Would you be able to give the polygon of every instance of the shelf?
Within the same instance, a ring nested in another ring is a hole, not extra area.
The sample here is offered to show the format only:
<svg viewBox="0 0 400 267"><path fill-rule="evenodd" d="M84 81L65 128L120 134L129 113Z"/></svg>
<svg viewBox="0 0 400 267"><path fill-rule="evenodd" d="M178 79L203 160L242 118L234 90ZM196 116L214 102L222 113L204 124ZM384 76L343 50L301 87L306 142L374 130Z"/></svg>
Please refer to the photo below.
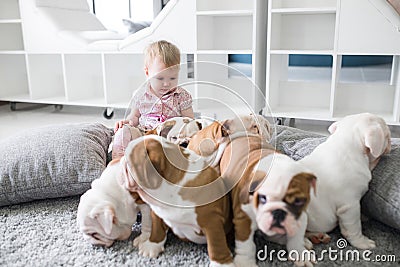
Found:
<svg viewBox="0 0 400 267"><path fill-rule="evenodd" d="M196 0L196 10L199 12L218 11L239 10L252 10L253 8L253 0L234 0L236 1L228 0ZM265 1L267 0L262 0Z"/></svg>
<svg viewBox="0 0 400 267"><path fill-rule="evenodd" d="M270 54L279 55L299 54L303 54L318 55L333 55L333 50L270 50Z"/></svg>
<svg viewBox="0 0 400 267"><path fill-rule="evenodd" d="M17 24L22 22L22 20L20 19L0 19L0 24L12 24L17 23Z"/></svg>
<svg viewBox="0 0 400 267"><path fill-rule="evenodd" d="M25 54L25 51L23 50L0 50L0 54L13 54L20 55Z"/></svg>
<svg viewBox="0 0 400 267"><path fill-rule="evenodd" d="M17 51L24 50L23 40L22 35L22 30L21 23L0 23L0 33L1 39L0 46L0 50L4 51L5 50Z"/></svg>
<svg viewBox="0 0 400 267"><path fill-rule="evenodd" d="M271 109L272 115L273 118L281 117L290 118L301 119L324 120L332 120L331 115L329 109L317 108L292 107L288 106L281 106L279 107L273 108ZM262 115L268 116L271 114L264 114Z"/></svg>
<svg viewBox="0 0 400 267"><path fill-rule="evenodd" d="M0 54L0 84L2 85L0 91L0 100L11 95L29 95L29 89L27 77L27 73L25 55L13 54L5 55L7 54Z"/></svg>
<svg viewBox="0 0 400 267"><path fill-rule="evenodd" d="M31 99L38 99L58 97L64 98L65 102L65 93L63 71L62 60L61 55L45 54L40 55L37 54L33 55L28 55L29 79L30 86L31 90Z"/></svg>
<svg viewBox="0 0 400 267"><path fill-rule="evenodd" d="M103 99L101 103L105 105L102 65L101 55L89 54L70 54L64 55L65 67L65 74L67 97L68 101L80 103L84 102L88 102L88 104L95 106L96 104L89 104L93 99Z"/></svg>
<svg viewBox="0 0 400 267"><path fill-rule="evenodd" d="M334 7L323 7L319 8L279 8L273 9L272 8L271 13L278 14L335 14L336 12L336 8Z"/></svg>
<svg viewBox="0 0 400 267"><path fill-rule="evenodd" d="M253 32L253 20L252 16L239 16L197 16L197 50L252 50Z"/></svg>
<svg viewBox="0 0 400 267"><path fill-rule="evenodd" d="M198 49L197 54L252 54L252 50L213 50L209 49L211 50L199 50Z"/></svg>
<svg viewBox="0 0 400 267"><path fill-rule="evenodd" d="M387 85L371 83L365 84L358 83L360 84L339 83L336 89L334 109L334 114L345 114L366 112L370 112L380 114L393 114L394 106L395 105L396 89L394 85Z"/></svg>
<svg viewBox="0 0 400 267"><path fill-rule="evenodd" d="M119 54L106 54L104 57L104 66L106 95L106 103L109 104L124 102L127 107L134 91L140 87L146 82L146 78L144 74L143 67L141 64L136 63L144 61L142 54L131 54L127 55Z"/></svg>
<svg viewBox="0 0 400 267"><path fill-rule="evenodd" d="M292 50L303 51L301 50L329 51L333 50L334 46L335 28L336 14L287 14L273 13L271 17L270 48L272 50Z"/></svg>
<svg viewBox="0 0 400 267"><path fill-rule="evenodd" d="M294 0L270 0L270 2L272 9L332 9L336 8L336 4L337 0L308 0L304 1Z"/></svg>
<svg viewBox="0 0 400 267"><path fill-rule="evenodd" d="M17 0L1 0L0 3L0 20L11 20L20 19L19 5L19 1Z"/></svg>
<svg viewBox="0 0 400 267"><path fill-rule="evenodd" d="M253 15L253 11L251 10L222 10L220 11L199 11L196 13L198 17L199 16L251 16Z"/></svg>

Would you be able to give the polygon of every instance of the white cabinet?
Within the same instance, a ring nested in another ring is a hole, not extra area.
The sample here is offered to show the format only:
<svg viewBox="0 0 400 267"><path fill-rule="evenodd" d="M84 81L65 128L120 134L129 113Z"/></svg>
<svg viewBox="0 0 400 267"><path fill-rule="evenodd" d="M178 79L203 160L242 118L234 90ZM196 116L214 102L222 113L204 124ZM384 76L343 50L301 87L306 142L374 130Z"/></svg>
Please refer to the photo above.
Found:
<svg viewBox="0 0 400 267"><path fill-rule="evenodd" d="M195 73L196 83L195 97L198 103L197 108L203 115L218 118L223 118L238 113L259 112L264 105L262 93L265 92L265 51L266 41L264 37L266 25L266 0L261 0L196 0L196 34L197 46L195 56ZM233 54L240 54L251 55L252 61L250 68L251 72L248 77L230 67L228 57Z"/></svg>
<svg viewBox="0 0 400 267"><path fill-rule="evenodd" d="M340 0L310 0L306 1L286 0L268 0L267 60L266 85L266 102L270 109L266 108L263 114L268 115L272 113L274 117L281 117L323 120L335 120L346 115L361 112L372 112L382 116L391 124L399 124L400 83L399 78L400 32L395 29L394 25L400 26L400 19L398 15L394 16L390 7L386 1ZM356 55L360 56L393 55L392 65L385 69L373 68L373 70L346 67L343 63L343 59L348 59ZM303 67L290 65L289 59L293 55L306 55L310 58L315 57L323 58L329 63L324 67ZM372 79L381 71L387 71L386 79ZM358 79L347 77L357 77L358 72L362 73Z"/></svg>

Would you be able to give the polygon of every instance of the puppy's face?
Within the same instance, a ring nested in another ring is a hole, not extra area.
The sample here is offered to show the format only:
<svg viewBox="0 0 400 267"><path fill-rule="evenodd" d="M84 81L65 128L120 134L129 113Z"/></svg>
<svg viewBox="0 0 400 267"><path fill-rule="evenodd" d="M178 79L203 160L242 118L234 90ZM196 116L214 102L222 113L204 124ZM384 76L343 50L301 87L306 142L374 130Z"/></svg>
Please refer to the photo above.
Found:
<svg viewBox="0 0 400 267"><path fill-rule="evenodd" d="M228 120L226 120L223 124L227 131L230 135L234 133L241 132L247 132L247 133L259 135L267 141L270 141L272 133L271 125L263 116L259 115L249 114L251 115L245 115Z"/></svg>
<svg viewBox="0 0 400 267"><path fill-rule="evenodd" d="M202 124L198 121L190 118L184 117L175 117L170 119L169 119L164 122L158 126L153 130L148 132L147 134L155 134L161 136L165 138L169 141L175 144L182 145L180 146L186 147L189 142L190 138L200 130L202 129Z"/></svg>
<svg viewBox="0 0 400 267"><path fill-rule="evenodd" d="M93 181L92 188L81 196L77 214L77 219L78 225L85 239L94 245L100 245L108 247L112 245L115 240L124 240L130 237L133 223L136 221L137 213L137 206L134 199L128 191L122 194L119 188L118 180L122 180L119 176L123 175L123 171L122 164L111 162L102 174L100 178Z"/></svg>
<svg viewBox="0 0 400 267"><path fill-rule="evenodd" d="M304 171L302 167L287 156L277 154L273 160L274 156L268 156L269 159L260 161L263 164L268 164L270 167L266 178L259 184L255 180L250 188L256 188L253 197L253 205L256 215L256 219L259 229L267 235L271 236L278 235L286 235L289 237L294 236L300 228L300 217L306 209L310 199L310 189L315 187L316 177L312 174Z"/></svg>
<svg viewBox="0 0 400 267"><path fill-rule="evenodd" d="M383 119L375 115L367 113L353 115L347 116L343 119L332 124L328 130L332 135L345 134L355 135L359 139L361 144L362 144L364 153L368 155L371 171L376 166L380 159L381 155L389 153L391 148L391 136L389 128Z"/></svg>
<svg viewBox="0 0 400 267"><path fill-rule="evenodd" d="M85 239L94 245L100 245L108 247L112 245L115 240L124 240L130 237L132 229L132 224L125 224L119 221L116 212L116 208L110 201L102 201L95 203L86 200L91 197L87 195L84 195L89 193L87 192L81 197L81 201L78 209L78 217L80 231L82 232ZM88 205L82 204L81 206L81 203L85 203ZM89 192L90 195L93 192Z"/></svg>

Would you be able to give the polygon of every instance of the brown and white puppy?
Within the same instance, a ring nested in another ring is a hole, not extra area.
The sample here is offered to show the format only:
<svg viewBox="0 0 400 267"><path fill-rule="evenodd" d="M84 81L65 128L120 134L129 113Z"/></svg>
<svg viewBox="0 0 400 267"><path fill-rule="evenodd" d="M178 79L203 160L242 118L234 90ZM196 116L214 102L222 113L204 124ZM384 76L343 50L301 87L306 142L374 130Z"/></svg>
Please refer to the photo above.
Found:
<svg viewBox="0 0 400 267"><path fill-rule="evenodd" d="M265 141L269 142L273 131L268 121L260 115L255 116L253 115L244 115L233 119L229 119L222 122L215 121L210 125L204 128L192 137L187 148L204 157L209 157L213 156L214 162L211 166L217 165L227 144L232 140L240 136L255 135L261 136Z"/></svg>
<svg viewBox="0 0 400 267"><path fill-rule="evenodd" d="M149 216L150 211L146 204L143 203L137 195L133 195L120 185L119 179L127 174L124 170L123 158L111 161L103 172L100 178L93 181L90 189L81 196L77 214L77 221L79 228L82 233L84 238L94 245L103 245L107 247L111 246L115 240L124 240L130 237L132 226L135 222L137 217L137 213L140 209L145 216ZM143 235L147 231L149 236L149 226L145 226L142 230Z"/></svg>
<svg viewBox="0 0 400 267"><path fill-rule="evenodd" d="M188 145L190 139L194 135L204 127L204 120L193 119L186 117L175 117L167 120L158 126L154 129L146 132L146 135L153 134L161 136L165 138L172 143L180 145L184 147Z"/></svg>
<svg viewBox="0 0 400 267"><path fill-rule="evenodd" d="M150 238L142 243L140 247L149 250L148 254L155 255L163 251L168 227L180 238L201 244L207 244L210 261L210 266L233 266L231 253L227 244L226 235L231 227L231 219L229 201L224 183L215 169L208 167L206 161L193 152L172 143L161 137L153 135L148 135L132 141L127 148L125 156L131 173L126 179L124 185L130 191L137 192L144 201L149 204L153 212L153 219L152 230Z"/></svg>
<svg viewBox="0 0 400 267"><path fill-rule="evenodd" d="M263 138L268 142L270 141L271 137L271 133L272 131L271 126L267 119L261 115L257 115L251 114L249 115L242 115L237 117L233 119L226 120L223 124L228 134L240 132L246 132L250 134L260 135Z"/></svg>
<svg viewBox="0 0 400 267"><path fill-rule="evenodd" d="M256 248L253 239L255 230L258 228L268 236L270 240L286 245L289 251L295 250L301 255L306 249L304 238L307 219L304 211L308 203L310 191L310 187L315 186L315 177L304 168L285 155L277 153L272 146L265 142L263 138L256 136L235 138L226 148L220 163L221 174L228 187L232 188L230 195L232 203L236 254L234 261L236 266L256 266L255 255ZM294 259L298 265L312 266L312 262L299 259ZM249 193L254 191L254 197Z"/></svg>
<svg viewBox="0 0 400 267"><path fill-rule="evenodd" d="M312 197L307 210L308 215L308 223L307 230L311 232L310 236L314 238L320 236L326 239L330 237L323 234L332 230L339 224L342 235L354 246L361 249L375 248L375 242L362 234L360 215L360 200L368 189L368 185L371 179L371 171L377 164L382 154L389 153L391 148L390 131L384 120L377 116L367 113L346 116L345 118L332 124L329 128L331 134L325 142L321 144L309 155L299 161L318 176L317 195Z"/></svg>

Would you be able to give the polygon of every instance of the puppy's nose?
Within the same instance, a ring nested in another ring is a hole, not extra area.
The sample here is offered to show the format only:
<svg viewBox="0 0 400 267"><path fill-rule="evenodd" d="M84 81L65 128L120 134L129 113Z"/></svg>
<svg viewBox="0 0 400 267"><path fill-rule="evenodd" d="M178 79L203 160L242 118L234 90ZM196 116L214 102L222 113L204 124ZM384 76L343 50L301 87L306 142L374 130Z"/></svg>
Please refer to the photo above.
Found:
<svg viewBox="0 0 400 267"><path fill-rule="evenodd" d="M273 218L275 221L275 225L276 223L279 227L280 225L280 223L285 220L285 218L287 214L287 212L283 210L279 209L272 211Z"/></svg>

